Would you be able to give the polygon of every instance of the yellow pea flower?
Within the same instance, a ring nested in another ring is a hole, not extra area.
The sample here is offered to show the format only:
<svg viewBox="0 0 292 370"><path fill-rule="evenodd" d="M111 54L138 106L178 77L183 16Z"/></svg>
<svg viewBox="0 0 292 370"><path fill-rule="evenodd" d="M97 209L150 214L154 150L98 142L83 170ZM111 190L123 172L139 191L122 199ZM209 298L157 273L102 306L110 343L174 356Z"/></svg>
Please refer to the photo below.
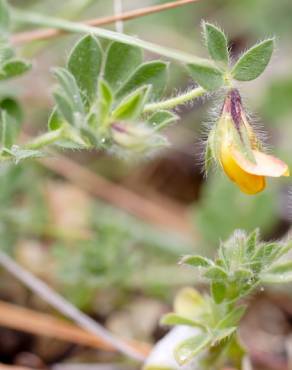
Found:
<svg viewBox="0 0 292 370"><path fill-rule="evenodd" d="M289 176L289 170L287 164L277 158L262 152L260 143L246 117L243 109L239 93L236 89L232 89L227 95L223 107L221 116L215 128L213 135L212 151L226 174L233 182L237 184L241 191L247 194L255 194L264 190L266 183L266 177L272 177Z"/></svg>

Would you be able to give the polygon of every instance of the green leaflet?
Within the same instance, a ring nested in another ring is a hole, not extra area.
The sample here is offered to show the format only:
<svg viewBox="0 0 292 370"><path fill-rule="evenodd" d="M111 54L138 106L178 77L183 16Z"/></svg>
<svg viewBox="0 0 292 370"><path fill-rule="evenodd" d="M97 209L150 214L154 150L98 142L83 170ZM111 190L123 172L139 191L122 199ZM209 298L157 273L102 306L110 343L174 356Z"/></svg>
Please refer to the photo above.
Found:
<svg viewBox="0 0 292 370"><path fill-rule="evenodd" d="M164 91L167 83L167 74L168 64L164 62L158 61L152 61L141 64L136 70L128 79L119 89L116 94L116 97L119 99L140 87L146 85L151 85L152 87L151 93L149 97L152 101L160 98Z"/></svg>
<svg viewBox="0 0 292 370"><path fill-rule="evenodd" d="M177 361L180 365L183 365L187 363L194 357L199 353L210 345L212 338L209 334L205 333L202 333L188 339L179 344L175 349L174 354Z"/></svg>
<svg viewBox="0 0 292 370"><path fill-rule="evenodd" d="M128 44L117 42L112 42L109 47L106 53L104 72L104 78L114 92L118 90L125 82L136 69L139 65L143 63L143 53L142 49Z"/></svg>
<svg viewBox="0 0 292 370"><path fill-rule="evenodd" d="M24 60L15 58L16 59L8 59L5 63L0 66L0 80L5 80L11 78L17 77L23 74L29 70L31 69L31 63L28 62Z"/></svg>
<svg viewBox="0 0 292 370"><path fill-rule="evenodd" d="M204 22L203 25L204 34L208 50L211 57L215 62L219 62L226 66L227 66L229 59L227 40L226 36L225 36L224 32L217 27L210 23Z"/></svg>
<svg viewBox="0 0 292 370"><path fill-rule="evenodd" d="M211 63L210 64L204 63L206 64L189 64L188 63L187 68L191 76L194 80L196 82L202 87L207 90L211 90L209 91L215 90L219 88L224 85L223 73L220 69Z"/></svg>
<svg viewBox="0 0 292 370"><path fill-rule="evenodd" d="M168 125L178 120L179 118L175 113L165 110L159 110L151 115L148 119L147 121L154 127L156 131L160 130L164 128Z"/></svg>
<svg viewBox="0 0 292 370"><path fill-rule="evenodd" d="M80 40L79 40L73 49L69 57L68 64L68 68L74 77L81 92L87 104L93 102L96 96L98 81L99 74L101 69L103 54L102 50L98 41L93 35L87 35Z"/></svg>
<svg viewBox="0 0 292 370"><path fill-rule="evenodd" d="M142 112L151 90L151 86L143 86L124 98L117 107L112 113L112 120L133 120L139 117Z"/></svg>
<svg viewBox="0 0 292 370"><path fill-rule="evenodd" d="M253 80L263 73L269 62L271 58L274 48L274 39L268 39L254 46L244 53L237 62L232 69L231 73L234 79L241 81L248 81Z"/></svg>

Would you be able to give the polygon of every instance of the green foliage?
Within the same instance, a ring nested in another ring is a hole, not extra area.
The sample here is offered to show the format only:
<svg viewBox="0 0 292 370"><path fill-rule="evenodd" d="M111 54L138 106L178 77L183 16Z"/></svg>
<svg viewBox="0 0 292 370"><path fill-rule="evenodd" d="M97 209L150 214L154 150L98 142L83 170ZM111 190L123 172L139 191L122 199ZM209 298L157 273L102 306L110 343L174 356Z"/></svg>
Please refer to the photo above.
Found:
<svg viewBox="0 0 292 370"><path fill-rule="evenodd" d="M113 102L113 93L110 87L106 81L102 79L99 80L98 99L97 103L98 119L98 120L101 126L102 125L106 124L108 117L110 114ZM97 123L96 121L95 124Z"/></svg>
<svg viewBox="0 0 292 370"><path fill-rule="evenodd" d="M0 103L0 130L1 144L2 148L10 149L14 143L19 134L21 126L22 116L22 112L20 107L18 103L14 99L8 98L4 98Z"/></svg>
<svg viewBox="0 0 292 370"><path fill-rule="evenodd" d="M122 43L118 42L112 42L109 46L106 52L106 56L104 72L104 77L114 92L121 88L129 77L133 74L137 67L141 65L143 61L143 54L142 49L137 47Z"/></svg>
<svg viewBox="0 0 292 370"><path fill-rule="evenodd" d="M98 78L100 73L103 57L101 47L98 42L96 38L90 35L87 35L80 40L75 46L72 51L69 57L68 64L68 68L74 77L81 92L84 97L85 101L89 104L93 102L96 97L97 87Z"/></svg>
<svg viewBox="0 0 292 370"><path fill-rule="evenodd" d="M231 72L233 77L237 80L242 81L248 81L256 79L260 75L261 75L267 66L271 58L274 48L274 39L268 39L254 46L244 53L237 62L234 66Z"/></svg>
<svg viewBox="0 0 292 370"><path fill-rule="evenodd" d="M180 344L175 350L175 357L179 365L183 365L187 363L200 352L205 349L210 345L212 340L211 336L207 333L202 333L190 338L189 338Z"/></svg>
<svg viewBox="0 0 292 370"><path fill-rule="evenodd" d="M143 108L148 98L148 96L151 90L151 85L146 85L139 88L129 95L123 100L121 102L115 109L112 113L112 120L134 120L141 116L142 111L143 113Z"/></svg>
<svg viewBox="0 0 292 370"><path fill-rule="evenodd" d="M227 39L223 31L221 30L217 27L209 23L205 22L203 23L204 35L206 40L206 44L210 55L213 60L217 62L221 62L225 65L227 65L229 60L228 47L227 43Z"/></svg>
<svg viewBox="0 0 292 370"><path fill-rule="evenodd" d="M20 240L24 240L32 235L36 237L40 235L41 225L46 225L46 213L44 209L44 200L41 194L43 183L38 175L37 167L34 162L24 162L21 166L17 166L5 163L0 168L0 228L1 248L5 248L10 253L15 251ZM22 202L18 201L22 198Z"/></svg>
<svg viewBox="0 0 292 370"><path fill-rule="evenodd" d="M164 315L160 322L161 325L171 325L169 326L178 325L186 325L190 326L197 327L204 330L207 328L199 322L180 315L174 313L170 313L165 315Z"/></svg>
<svg viewBox="0 0 292 370"><path fill-rule="evenodd" d="M233 67L229 68L228 64L229 62L228 41L223 31L212 24L204 22L202 24L205 42L212 61L199 61L196 63L187 64L187 68L192 78L201 86L207 90L216 90L225 85L229 85L231 80L233 79L241 81L251 81L261 75L267 66L271 58L274 47L274 39L268 39L255 45L242 55Z"/></svg>
<svg viewBox="0 0 292 370"><path fill-rule="evenodd" d="M3 160L12 160L16 163L22 160L41 156L43 154L41 152L36 150L32 150L28 148L22 148L14 144L16 141L20 133L23 116L21 108L17 101L9 97L0 100L0 158Z"/></svg>
<svg viewBox="0 0 292 370"><path fill-rule="evenodd" d="M176 120L178 116L164 108L172 108L197 96L187 93L182 98L178 97L164 101L160 101L166 88L168 76L168 62L157 60L143 63L143 51L134 43L129 44L118 41L111 42L104 52L97 38L91 34L83 37L77 42L70 54L65 68L54 68L54 74L58 82L53 94L56 104L49 118L48 126L49 132L35 140L25 149L33 150L54 143L63 148L87 148L108 149L124 157L136 153L142 153L168 145L167 139L157 133ZM190 76L204 89L199 88L199 95L206 90L216 90L230 83L231 75L239 79L242 70L248 70L249 78L251 69L257 76L264 69L263 64L267 64L272 40L268 40L251 49L241 58L230 73L229 68L228 42L223 32L217 27L209 23L203 23L204 36L212 60L197 58L190 58L195 62L186 63ZM0 45L0 81L21 75L31 68L30 63L16 57L6 38L2 35ZM2 14L1 23L3 28L9 24L6 2L1 1ZM212 145L208 145L206 164L210 164L210 159L214 155ZM23 151L20 157L26 157ZM146 49L148 44L142 43Z"/></svg>
<svg viewBox="0 0 292 370"><path fill-rule="evenodd" d="M9 42L8 35L9 35L10 19L10 10L6 0L0 0L0 81L20 76L27 72L31 68L31 64L25 60L15 57L15 53Z"/></svg>
<svg viewBox="0 0 292 370"><path fill-rule="evenodd" d="M159 130L172 123L178 120L179 117L175 114L172 112L165 110L159 110L151 115L148 119L148 122L154 126L155 130Z"/></svg>
<svg viewBox="0 0 292 370"><path fill-rule="evenodd" d="M240 322L246 310L246 306L242 302L242 298L253 292L259 285L265 282L275 283L292 280L292 262L278 263L279 259L288 253L292 248L292 243L284 242L264 243L259 240L259 234L258 229L249 234L237 229L231 237L220 245L216 259L213 261L200 256L185 256L180 262L198 270L208 281L210 286L210 296L202 296L196 291L190 288L181 292L175 300L174 308L175 312L166 315L161 322L165 325L185 325L197 328L197 334L179 344L175 350L175 357L179 365L187 364L193 357L198 355L202 368L209 368L211 363L218 365L218 358L223 355L222 348L226 349L224 357L226 361L230 360L241 369L240 360L245 352L240 348L236 333ZM240 357L235 357L233 351Z"/></svg>
<svg viewBox="0 0 292 370"><path fill-rule="evenodd" d="M15 57L15 53L7 40L7 38L0 35L0 81L5 80L23 75L25 73L31 69L31 63L27 62L26 60Z"/></svg>
<svg viewBox="0 0 292 370"><path fill-rule="evenodd" d="M275 264L261 275L261 279L266 283L288 283L292 281L292 261L287 261L289 262L282 262Z"/></svg>
<svg viewBox="0 0 292 370"><path fill-rule="evenodd" d="M199 255L191 255L189 256L185 256L181 261L182 264L185 264L196 267L208 267L213 265L213 262L209 259Z"/></svg>
<svg viewBox="0 0 292 370"><path fill-rule="evenodd" d="M223 86L224 82L223 76L223 72L218 68L216 66L204 64L200 65L201 64L189 64L188 67L190 74L195 81L201 86L207 90L215 90Z"/></svg>
<svg viewBox="0 0 292 370"><path fill-rule="evenodd" d="M157 115L155 129L150 114L144 114L144 107L150 99L158 98L164 90L167 82L167 64L159 61L143 63L141 50L135 46L114 42L110 45L104 54L97 40L94 36L89 35L82 38L76 45L70 55L67 68L57 68L54 72L59 84L54 92L56 105L50 118L48 127L50 131L59 130L60 136L57 141L59 145L67 147L94 148L114 148L123 155L128 154L132 151L143 152L150 148L155 148L166 145L167 141L156 132L172 122L176 116L170 112L164 111Z"/></svg>
<svg viewBox="0 0 292 370"><path fill-rule="evenodd" d="M28 62L24 60L14 58L7 61L0 66L0 80L4 80L16 77L22 75L31 69L31 63Z"/></svg>
<svg viewBox="0 0 292 370"><path fill-rule="evenodd" d="M58 108L60 112L68 122L74 126L81 125L80 119L84 116L85 108L81 98L81 94L76 81L73 75L69 71L64 68L57 68L54 72L55 77L58 79L59 84L59 88L55 92L55 97L58 103Z"/></svg>
<svg viewBox="0 0 292 370"><path fill-rule="evenodd" d="M154 100L160 98L164 91L167 83L167 74L168 64L164 62L158 61L152 61L141 64L134 72L118 90L116 94L117 98L121 98L130 93L136 89L141 86L148 85L152 85L152 90L149 99Z"/></svg>

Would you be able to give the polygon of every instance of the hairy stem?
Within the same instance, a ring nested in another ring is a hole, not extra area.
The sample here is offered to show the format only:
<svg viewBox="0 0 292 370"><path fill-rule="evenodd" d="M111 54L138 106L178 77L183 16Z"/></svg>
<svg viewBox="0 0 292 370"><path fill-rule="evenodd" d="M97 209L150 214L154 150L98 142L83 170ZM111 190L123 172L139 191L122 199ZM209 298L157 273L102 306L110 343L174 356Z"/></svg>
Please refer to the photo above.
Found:
<svg viewBox="0 0 292 370"><path fill-rule="evenodd" d="M44 134L34 139L29 143L28 142L25 146L26 149L35 149L33 150L39 149L47 145L53 144L54 143L59 140L63 137L63 129L58 129L60 130L51 131Z"/></svg>
<svg viewBox="0 0 292 370"><path fill-rule="evenodd" d="M101 26L117 22L118 21L125 21L145 16L172 9L189 4L194 3L200 0L177 0L177 1L154 5L145 8L137 9L111 16L101 17L103 18L97 18L85 21L84 24L91 26ZM14 34L12 37L12 41L16 43L22 43L31 41L48 39L54 37L62 35L62 30L51 28L49 29L39 30L35 30Z"/></svg>
<svg viewBox="0 0 292 370"><path fill-rule="evenodd" d="M214 64L210 60L202 58L177 50L165 47L134 37L101 28L91 27L85 24L72 22L54 17L44 16L43 15L14 9L13 14L14 20L22 24L31 24L44 27L50 27L69 32L87 34L91 34L106 39L137 46L154 53L185 63L197 63L210 66Z"/></svg>
<svg viewBox="0 0 292 370"><path fill-rule="evenodd" d="M145 113L149 112L158 111L156 110L170 109L174 108L179 105L182 105L192 100L201 96L206 93L206 89L205 91L202 87L197 87L185 93L169 99L162 101L154 103L147 104L144 109Z"/></svg>

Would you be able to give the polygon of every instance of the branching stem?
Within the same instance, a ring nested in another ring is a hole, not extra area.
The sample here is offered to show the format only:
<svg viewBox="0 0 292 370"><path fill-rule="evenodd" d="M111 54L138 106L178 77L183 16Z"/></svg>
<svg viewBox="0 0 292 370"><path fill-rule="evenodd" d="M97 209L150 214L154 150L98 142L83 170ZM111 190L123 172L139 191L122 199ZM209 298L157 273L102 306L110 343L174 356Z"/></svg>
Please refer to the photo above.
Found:
<svg viewBox="0 0 292 370"><path fill-rule="evenodd" d="M37 137L27 144L25 146L26 149L31 149L36 150L48 145L52 144L59 140L63 137L63 129L59 129L59 130L50 131Z"/></svg>
<svg viewBox="0 0 292 370"><path fill-rule="evenodd" d="M172 109L178 106L178 105L182 105L203 95L206 93L206 90L201 87L197 87L185 93L169 99L162 101L154 103L147 104L144 109L145 113L159 110L168 109Z"/></svg>

